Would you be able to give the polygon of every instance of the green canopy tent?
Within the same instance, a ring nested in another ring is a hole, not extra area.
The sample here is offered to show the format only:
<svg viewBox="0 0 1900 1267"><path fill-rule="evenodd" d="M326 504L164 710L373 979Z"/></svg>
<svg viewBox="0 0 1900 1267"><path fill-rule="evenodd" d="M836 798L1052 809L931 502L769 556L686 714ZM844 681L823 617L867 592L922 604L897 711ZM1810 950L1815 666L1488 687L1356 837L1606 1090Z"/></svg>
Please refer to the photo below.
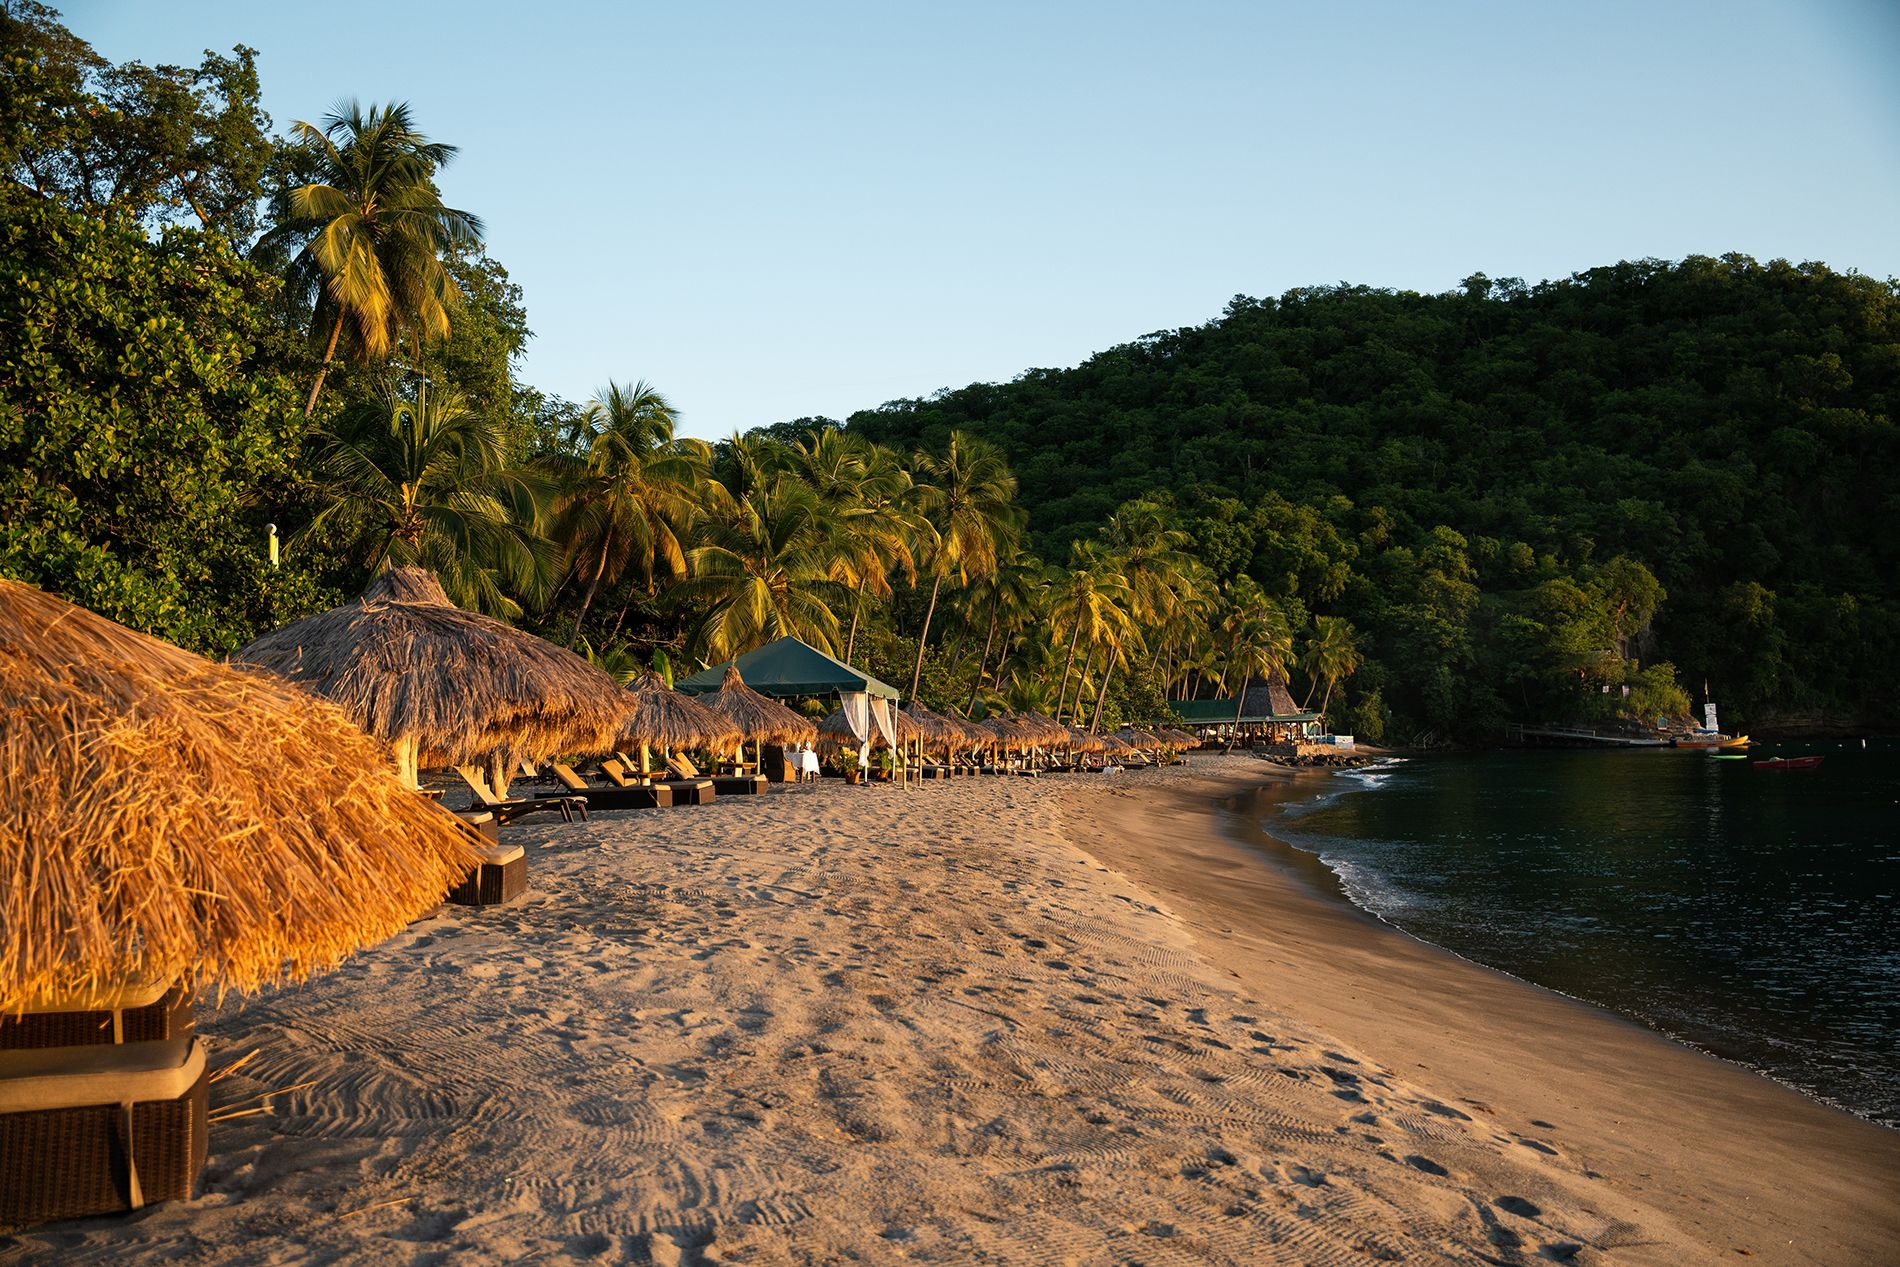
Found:
<svg viewBox="0 0 1900 1267"><path fill-rule="evenodd" d="M786 636L729 661L706 669L675 683L675 690L696 696L719 689L729 668L738 670L745 686L761 695L779 699L798 696L839 696L849 730L859 739L859 763L866 761L875 731L881 730L897 753L903 752L903 741L896 737L908 718L899 719L896 703L901 696L897 689L792 636ZM904 765L905 782L908 786L911 767Z"/></svg>
<svg viewBox="0 0 1900 1267"><path fill-rule="evenodd" d="M896 701L900 691L792 636L786 636L729 661L706 669L675 683L675 689L691 696L718 690L722 684L727 666L737 667L747 688L772 698L859 693Z"/></svg>

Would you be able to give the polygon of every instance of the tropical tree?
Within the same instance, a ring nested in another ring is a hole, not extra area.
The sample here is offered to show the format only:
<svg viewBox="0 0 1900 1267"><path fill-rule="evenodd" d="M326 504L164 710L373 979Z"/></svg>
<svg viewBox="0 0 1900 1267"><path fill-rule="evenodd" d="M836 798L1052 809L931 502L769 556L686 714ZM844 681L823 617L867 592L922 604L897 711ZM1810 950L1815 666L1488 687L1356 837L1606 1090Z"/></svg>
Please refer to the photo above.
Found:
<svg viewBox="0 0 1900 1267"><path fill-rule="evenodd" d="M1002 564L973 582L965 591L966 620L973 620L979 612L987 612L985 639L972 684L971 700L972 706L990 663L990 654L1000 623L1007 643L1010 634L1028 621L1039 608L1039 600L1055 573L1034 556L1024 556ZM1007 657L1006 649L998 658L998 668Z"/></svg>
<svg viewBox="0 0 1900 1267"><path fill-rule="evenodd" d="M930 627L941 587L947 574L963 585L995 568L999 552L1018 537L1021 519L1013 503L1017 485L999 448L959 431L952 432L942 457L920 452L914 459L918 508L935 533L927 554L934 581L919 641L910 694L914 698L921 675Z"/></svg>
<svg viewBox="0 0 1900 1267"><path fill-rule="evenodd" d="M687 562L682 537L708 478L711 449L701 440L675 437L676 415L667 399L643 380L629 386L610 381L575 419L568 437L568 452L544 461L568 486L557 517L554 536L565 548L568 565L586 576L586 589L567 644L573 648L602 581L615 581L630 567L651 593L657 573L684 574Z"/></svg>
<svg viewBox="0 0 1900 1267"><path fill-rule="evenodd" d="M1094 648L1112 638L1129 623L1135 596L1112 559L1096 543L1079 541L1072 544L1070 569L1052 583L1051 619L1056 628L1069 627L1070 635L1057 702L1057 719L1068 697L1068 684L1078 646L1087 645L1091 661ZM1076 701L1077 715L1080 709L1081 687L1078 683ZM1084 664L1083 681L1088 677L1088 664Z"/></svg>
<svg viewBox="0 0 1900 1267"><path fill-rule="evenodd" d="M824 503L834 535L841 581L853 588L851 620L845 643L845 659L849 662L854 652L865 596L888 597L892 592L890 575L896 569L915 581L917 543L930 539L931 528L907 506L913 486L911 476L893 451L833 427L824 427L793 448L795 467Z"/></svg>
<svg viewBox="0 0 1900 1267"><path fill-rule="evenodd" d="M1315 619L1313 633L1308 637L1301 665L1315 683L1323 681L1326 688L1319 713L1326 714L1335 684L1359 670L1364 658L1356 646L1353 626L1342 617L1320 616ZM1310 703L1311 687L1306 700Z"/></svg>
<svg viewBox="0 0 1900 1267"><path fill-rule="evenodd" d="M1237 719L1244 714L1245 700L1253 677L1282 674L1294 658L1293 633L1281 607L1266 595L1257 582L1246 576L1240 576L1228 588L1228 607L1221 626L1221 633L1229 647L1226 665L1222 675L1223 683L1237 670L1241 675L1241 686L1235 695Z"/></svg>
<svg viewBox="0 0 1900 1267"><path fill-rule="evenodd" d="M445 253L479 246L484 226L476 216L444 206L434 176L456 154L456 147L429 140L416 129L406 102L365 109L353 100L324 118L322 128L298 120L292 134L312 179L289 190L278 224L258 244L267 253L297 246L288 274L292 290L312 308L314 334L328 339L303 410L310 415L347 329L355 356L368 363L389 357L404 331L423 341L444 336L462 296L443 259Z"/></svg>
<svg viewBox="0 0 1900 1267"><path fill-rule="evenodd" d="M546 581L552 551L540 531L551 487L538 471L508 465L506 429L492 418L470 413L453 391L422 392L413 401L392 393L385 404L360 406L344 412L337 426L313 435L320 509L292 542L337 540L348 559L377 571L396 565L421 566L434 572L457 604L512 618L521 610L503 586L523 594L538 594Z"/></svg>
<svg viewBox="0 0 1900 1267"><path fill-rule="evenodd" d="M668 591L668 599L686 609L701 611L694 637L705 659L717 663L776 638L792 634L831 654L838 644L838 621L828 602L842 589L835 580L835 548L819 496L798 478L781 477L735 498L719 484L711 485L707 513L699 520L697 542L688 554L692 575Z"/></svg>

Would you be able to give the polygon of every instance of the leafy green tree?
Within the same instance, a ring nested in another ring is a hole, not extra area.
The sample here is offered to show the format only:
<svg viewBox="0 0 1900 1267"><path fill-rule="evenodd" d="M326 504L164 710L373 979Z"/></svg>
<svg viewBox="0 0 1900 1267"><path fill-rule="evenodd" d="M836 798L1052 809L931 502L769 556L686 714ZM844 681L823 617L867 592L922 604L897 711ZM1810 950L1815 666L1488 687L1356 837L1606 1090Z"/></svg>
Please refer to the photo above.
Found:
<svg viewBox="0 0 1900 1267"><path fill-rule="evenodd" d="M150 242L125 215L95 219L5 181L0 184L0 481L0 572L46 588L122 623L206 653L219 654L322 601L321 579L294 559L274 571L267 560L267 523L288 523L300 498L296 463L301 429L295 384L285 370L264 315L277 282L232 253L219 237L178 229Z"/></svg>
<svg viewBox="0 0 1900 1267"><path fill-rule="evenodd" d="M313 331L327 341L303 411L310 414L347 328L355 357L368 363L388 358L405 332L419 343L445 336L462 295L444 258L454 251L478 246L484 226L477 216L444 206L434 176L457 152L454 146L428 140L415 126L406 102L365 108L352 100L324 119L322 128L298 120L292 130L314 179L289 190L282 215L263 241L266 250L298 246L289 275L294 292L307 297L313 313Z"/></svg>

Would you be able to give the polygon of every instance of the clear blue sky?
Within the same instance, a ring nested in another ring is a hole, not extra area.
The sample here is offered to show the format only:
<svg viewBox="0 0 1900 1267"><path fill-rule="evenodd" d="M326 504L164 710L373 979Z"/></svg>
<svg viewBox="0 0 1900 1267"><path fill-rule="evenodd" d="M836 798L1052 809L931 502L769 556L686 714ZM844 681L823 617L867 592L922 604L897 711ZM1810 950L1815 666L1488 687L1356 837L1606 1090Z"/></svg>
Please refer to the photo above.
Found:
<svg viewBox="0 0 1900 1267"><path fill-rule="evenodd" d="M524 289L534 339L522 375L541 389L583 401L609 379L649 378L682 409L684 430L704 436L1059 366L1151 331L1208 321L1231 296L1341 281L1440 292L1476 271L1534 281L1625 258L1732 252L1830 263L1886 278L1900 272L1900 5L1878 0L1682 3L835 4L328 3L324 5L68 0L66 22L110 59L195 64L204 48L257 47L266 105L280 130L345 98L410 101L424 132L462 148L441 179L447 201L486 218L490 251Z"/></svg>

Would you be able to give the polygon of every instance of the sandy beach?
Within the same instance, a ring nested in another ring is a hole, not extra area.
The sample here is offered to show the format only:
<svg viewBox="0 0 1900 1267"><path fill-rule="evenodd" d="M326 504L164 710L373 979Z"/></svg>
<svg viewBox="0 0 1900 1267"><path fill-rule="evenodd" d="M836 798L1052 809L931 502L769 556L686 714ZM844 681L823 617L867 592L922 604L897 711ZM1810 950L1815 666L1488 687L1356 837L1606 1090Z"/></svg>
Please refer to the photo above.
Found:
<svg viewBox="0 0 1900 1267"><path fill-rule="evenodd" d="M1255 790L1297 796L1302 781L1247 757L1203 757L1187 767L1110 776L952 781L910 792L825 782L691 808L598 814L585 824L529 819L509 829L530 850L531 893L504 909L447 908L311 984L200 1007L216 1067L250 1057L212 1089L217 1122L200 1199L0 1237L0 1262L682 1263L1823 1263L1891 1263L1900 1221L1900 1137L1617 1019L1413 941L1317 891L1300 858L1278 854L1216 801Z"/></svg>

